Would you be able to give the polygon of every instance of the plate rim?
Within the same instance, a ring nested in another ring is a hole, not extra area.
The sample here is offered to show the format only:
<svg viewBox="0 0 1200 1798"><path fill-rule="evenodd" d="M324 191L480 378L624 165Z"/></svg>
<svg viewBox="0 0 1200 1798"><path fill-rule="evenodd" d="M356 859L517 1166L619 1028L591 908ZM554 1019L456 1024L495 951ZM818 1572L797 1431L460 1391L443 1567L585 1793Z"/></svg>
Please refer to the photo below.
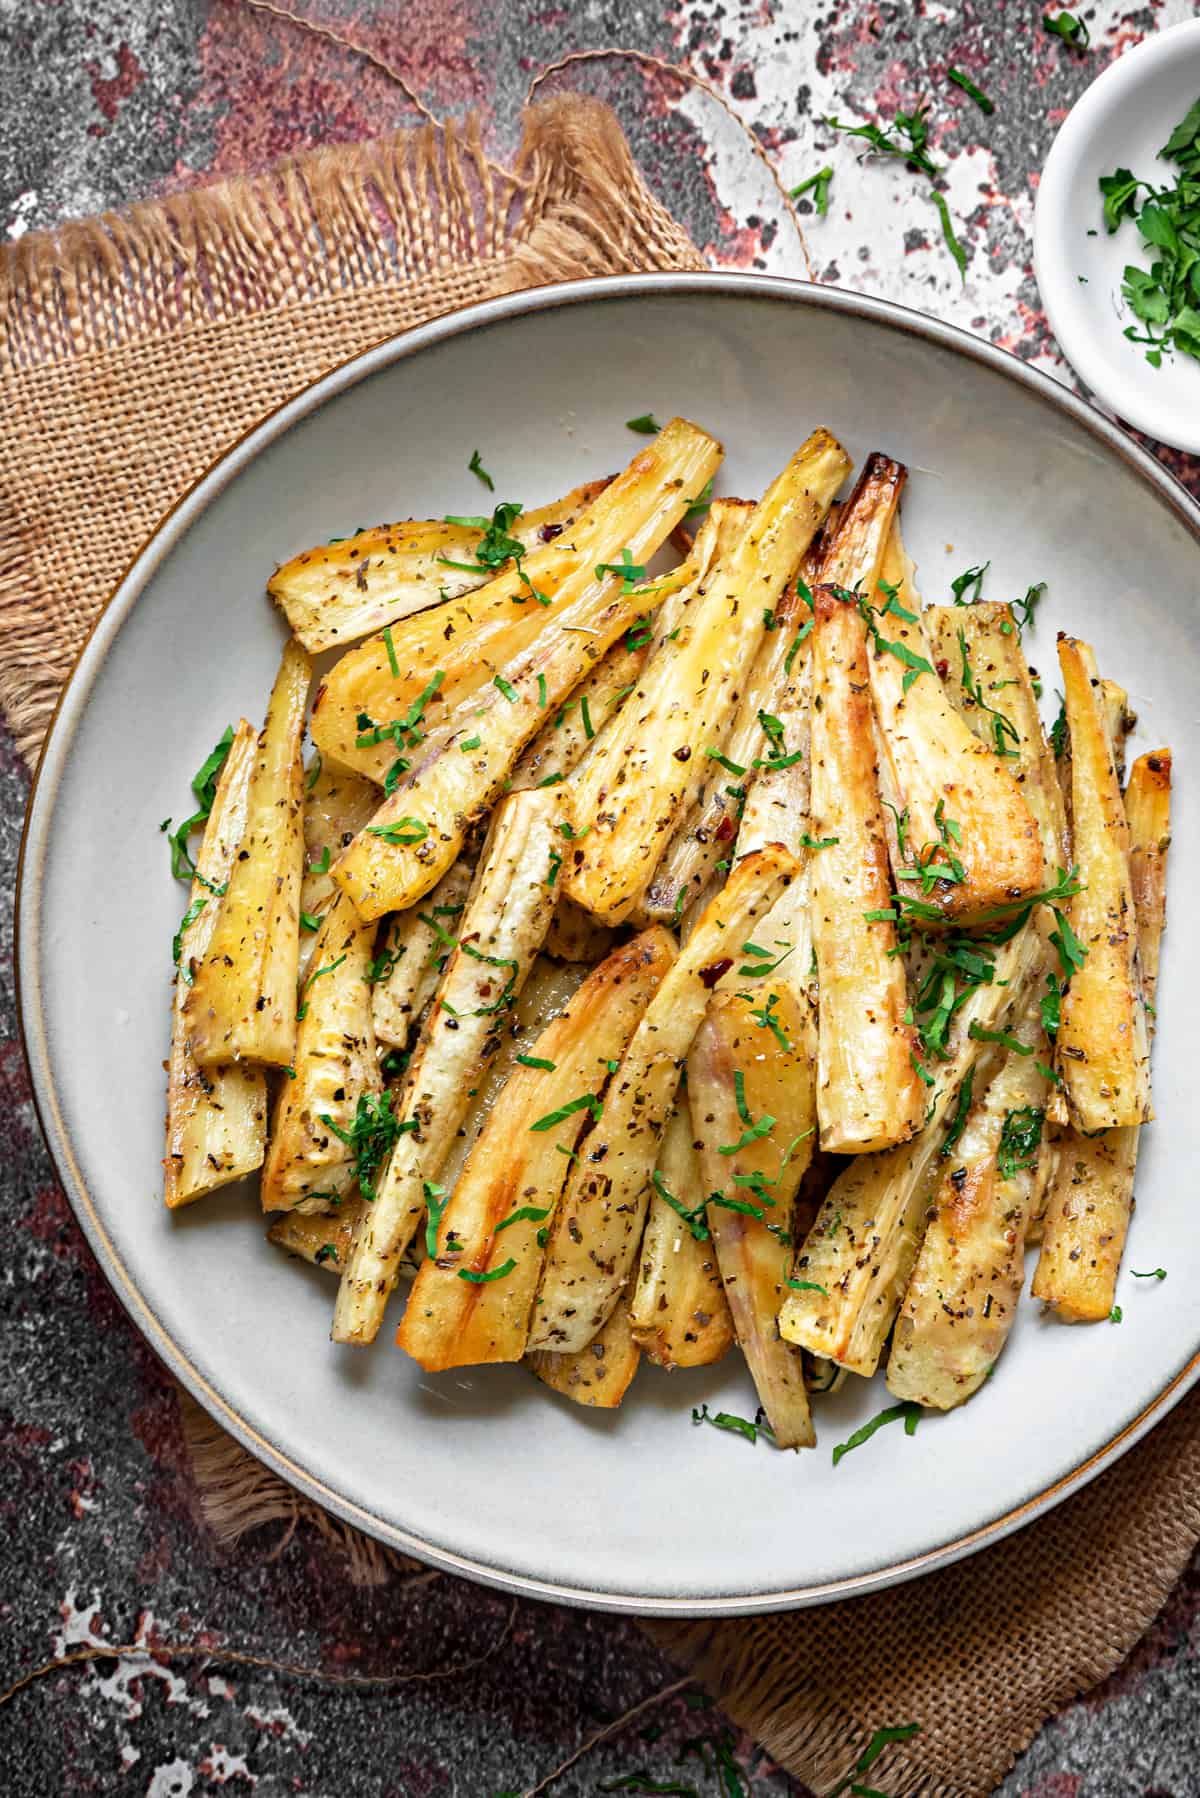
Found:
<svg viewBox="0 0 1200 1798"><path fill-rule="evenodd" d="M744 1593L646 1597L551 1581L425 1541L327 1485L241 1415L188 1357L123 1262L83 1180L58 1102L35 951L46 848L70 744L108 650L162 562L193 522L258 453L344 391L410 357L492 324L566 307L679 294L759 298L862 319L925 340L1001 375L1071 421L1115 455L1174 513L1200 549L1200 508L1176 478L1117 425L1052 377L957 326L875 296L778 276L708 271L609 276L547 285L483 301L385 339L335 367L252 425L207 466L136 551L90 628L56 702L30 788L20 844L14 907L14 963L18 1032L29 1075L35 1114L56 1173L99 1266L129 1317L175 1379L241 1446L299 1493L402 1554L510 1594L628 1615L713 1618L793 1609L876 1591L954 1563L1037 1519L1114 1463L1172 1409L1200 1377L1200 1344L1155 1397L1093 1454L1011 1509L921 1553L834 1580Z"/></svg>

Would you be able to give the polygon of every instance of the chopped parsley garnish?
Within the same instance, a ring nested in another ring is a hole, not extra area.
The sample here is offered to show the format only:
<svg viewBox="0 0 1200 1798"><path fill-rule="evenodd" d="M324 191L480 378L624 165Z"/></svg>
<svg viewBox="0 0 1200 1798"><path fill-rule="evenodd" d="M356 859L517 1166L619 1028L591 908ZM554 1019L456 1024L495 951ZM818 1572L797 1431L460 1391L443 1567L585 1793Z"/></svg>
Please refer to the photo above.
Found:
<svg viewBox="0 0 1200 1798"><path fill-rule="evenodd" d="M1167 1278L1167 1270L1160 1267L1155 1269L1141 1272L1130 1269L1132 1277L1140 1279L1154 1279L1161 1282Z"/></svg>
<svg viewBox="0 0 1200 1798"><path fill-rule="evenodd" d="M651 413L646 413L626 421L626 428L634 433L646 435L657 435L663 428Z"/></svg>
<svg viewBox="0 0 1200 1798"><path fill-rule="evenodd" d="M390 670L393 678L399 678L400 671L396 654L390 624L382 631L382 638L387 654Z"/></svg>
<svg viewBox="0 0 1200 1798"><path fill-rule="evenodd" d="M184 933L206 907L208 897L201 895L191 903L184 915L174 936L172 945L173 961L186 985L193 984L194 977L191 967L182 964L182 941Z"/></svg>
<svg viewBox="0 0 1200 1798"><path fill-rule="evenodd" d="M526 1221L536 1223L540 1223L551 1215L551 1207L542 1208L531 1205L525 1205L516 1209L496 1224L495 1229L496 1234L519 1222Z"/></svg>
<svg viewBox="0 0 1200 1798"><path fill-rule="evenodd" d="M329 1114L320 1114L320 1121L340 1140L352 1150L355 1175L362 1198L370 1203L375 1197L375 1176L402 1133L416 1129L414 1120L403 1124L394 1116L388 1094L363 1093L359 1095L354 1119L348 1131L337 1124Z"/></svg>
<svg viewBox="0 0 1200 1798"><path fill-rule="evenodd" d="M405 816L386 826L366 826L367 833L375 836L391 846L407 846L422 842L429 834L428 826L418 819Z"/></svg>
<svg viewBox="0 0 1200 1798"><path fill-rule="evenodd" d="M1086 51L1090 43L1090 30L1085 21L1068 11L1062 11L1056 15L1044 14L1042 20L1043 28L1048 34L1057 36L1070 48L1081 53Z"/></svg>
<svg viewBox="0 0 1200 1798"><path fill-rule="evenodd" d="M462 1268L458 1269L458 1278L474 1284L485 1284L497 1281L510 1275L517 1266L516 1260L511 1257L499 1266L488 1271L479 1271Z"/></svg>
<svg viewBox="0 0 1200 1798"><path fill-rule="evenodd" d="M1119 1324L1123 1318L1123 1312L1121 1306L1115 1304L1109 1314L1109 1321Z"/></svg>
<svg viewBox="0 0 1200 1798"><path fill-rule="evenodd" d="M897 109L890 129L873 122L858 126L851 126L831 117L822 121L833 129L865 141L868 147L865 153L900 159L912 172L924 175L931 184L931 197L939 213L945 243L961 274L965 276L966 256L955 234L945 199L935 184L943 171L933 160L928 151L928 105L920 102L911 113Z"/></svg>
<svg viewBox="0 0 1200 1798"><path fill-rule="evenodd" d="M951 581L951 590L954 597L954 603L961 606L980 601L982 596L982 582L990 566L990 561L980 565L972 566Z"/></svg>
<svg viewBox="0 0 1200 1798"><path fill-rule="evenodd" d="M777 1017L773 1015L774 1008L779 1002L779 994L771 993L763 1006L759 1008L750 1007L750 1015L759 1027L769 1029L784 1052L789 1052L792 1046L785 1033ZM749 999L752 994L741 995Z"/></svg>
<svg viewBox="0 0 1200 1798"><path fill-rule="evenodd" d="M697 1242L709 1241L710 1233L705 1222L706 1201L702 1200L693 1207L689 1208L671 1192L662 1174L656 1168L651 1177L652 1185L656 1193L681 1219Z"/></svg>
<svg viewBox="0 0 1200 1798"><path fill-rule="evenodd" d="M176 879L187 879L196 874L196 865L189 851L188 840L192 831L206 822L212 811L218 781L233 742L233 726L228 727L193 777L190 784L198 807L168 838L171 852L171 872ZM166 819L160 829L167 831L172 820ZM213 884L197 876L211 891Z"/></svg>
<svg viewBox="0 0 1200 1798"><path fill-rule="evenodd" d="M849 1792L852 1798L882 1798L881 1794L875 1793L857 1783L859 1776L866 1773L889 1745L909 1740L920 1731L921 1726L917 1722L905 1725L885 1727L875 1730L868 1745L850 1773L844 1777L830 1793L828 1798L840 1798L844 1792Z"/></svg>
<svg viewBox="0 0 1200 1798"><path fill-rule="evenodd" d="M710 745L706 746L703 753L709 759L714 761L726 771L736 777L740 777L746 774L747 767L736 762L724 754L721 750Z"/></svg>
<svg viewBox="0 0 1200 1798"><path fill-rule="evenodd" d="M1024 629L1033 624L1036 609L1044 597L1047 590L1047 582L1032 583L1026 590L1024 596L1012 602L1012 608L1018 629L1018 634L1023 633Z"/></svg>
<svg viewBox="0 0 1200 1798"><path fill-rule="evenodd" d="M616 575L621 577L623 584L623 592L627 594L633 591L634 587L644 579L646 571L644 566L633 561L629 547L622 547L619 562L597 564L594 571L596 580L603 580L606 575Z"/></svg>
<svg viewBox="0 0 1200 1798"><path fill-rule="evenodd" d="M505 699L510 703L514 704L518 703L519 696L514 686L501 675L496 675L493 679L493 684Z"/></svg>
<svg viewBox="0 0 1200 1798"><path fill-rule="evenodd" d="M423 1190L427 1211L425 1238L426 1254L430 1260L436 1259L438 1251L438 1230L450 1197L447 1189L426 1179L423 1183Z"/></svg>
<svg viewBox="0 0 1200 1798"><path fill-rule="evenodd" d="M473 734L469 737L464 739L459 745L460 750L464 752L472 751L481 747L481 737L477 734Z"/></svg>
<svg viewBox="0 0 1200 1798"><path fill-rule="evenodd" d="M993 102L965 72L952 65L947 71L948 80L960 87L985 115L991 115L995 109Z"/></svg>
<svg viewBox="0 0 1200 1798"><path fill-rule="evenodd" d="M521 1053L514 1058L518 1064L529 1068L546 1071L555 1071L557 1064L550 1060Z"/></svg>
<svg viewBox="0 0 1200 1798"><path fill-rule="evenodd" d="M1064 978L1069 980L1072 974L1082 968L1088 953L1087 947L1078 938L1065 914L1058 906L1052 908L1059 929L1050 933L1049 941L1057 950Z"/></svg>
<svg viewBox="0 0 1200 1798"><path fill-rule="evenodd" d="M683 521L686 522L707 512L711 507L713 488L713 480L711 476L701 491L696 497L688 502Z"/></svg>
<svg viewBox="0 0 1200 1798"><path fill-rule="evenodd" d="M323 759L319 750L315 752L314 759L305 779L305 787L307 791L312 791L315 786L317 780L320 776L323 764Z"/></svg>
<svg viewBox="0 0 1200 1798"><path fill-rule="evenodd" d="M818 1283L810 1281L797 1279L789 1276L785 1282L788 1288L798 1291L813 1291L828 1297L828 1292L826 1288Z"/></svg>
<svg viewBox="0 0 1200 1798"><path fill-rule="evenodd" d="M1045 1114L1043 1110L1031 1107L1023 1107L1006 1113L1001 1135L998 1153L998 1169L1002 1179L1009 1180L1018 1172L1031 1166L1036 1159L1041 1140Z"/></svg>
<svg viewBox="0 0 1200 1798"><path fill-rule="evenodd" d="M322 920L321 916L301 910L299 914L299 923L302 930L313 934L320 928Z"/></svg>
<svg viewBox="0 0 1200 1798"><path fill-rule="evenodd" d="M585 1093L547 1114L530 1125L530 1129L535 1132L545 1132L573 1115L586 1109L590 1111L594 1120L598 1120L602 1112L602 1102L595 1094Z"/></svg>
<svg viewBox="0 0 1200 1798"><path fill-rule="evenodd" d="M776 942L782 953L773 957L771 951L747 940L741 946L742 953L756 958L753 962L745 964L737 970L740 977L764 977L774 972L794 951L795 945Z"/></svg>
<svg viewBox="0 0 1200 1798"><path fill-rule="evenodd" d="M706 1402L692 1409L691 1416L694 1425L708 1423L718 1429L738 1434L755 1444L760 1433L771 1440L775 1435L760 1409L754 1421L726 1412L710 1413Z"/></svg>
<svg viewBox="0 0 1200 1798"><path fill-rule="evenodd" d="M318 979L333 972L346 961L347 956L344 952L332 962L319 967L307 976L304 984L306 988Z"/></svg>
<svg viewBox="0 0 1200 1798"><path fill-rule="evenodd" d="M915 1403L906 1401L883 1410L853 1433L845 1442L834 1447L832 1457L833 1465L837 1466L845 1455L866 1443L881 1427L894 1422L903 1421L906 1435L914 1435L921 1416L921 1407Z"/></svg>
<svg viewBox="0 0 1200 1798"><path fill-rule="evenodd" d="M810 617L799 629L788 651L784 664L785 676L790 677L794 661L799 648L811 633L814 627L815 620Z"/></svg>
<svg viewBox="0 0 1200 1798"><path fill-rule="evenodd" d="M1060 705L1058 714L1049 733L1049 744L1055 759L1061 759L1066 751L1068 740L1068 729L1065 708L1065 703L1060 694Z"/></svg>
<svg viewBox="0 0 1200 1798"><path fill-rule="evenodd" d="M319 1265L329 1260L336 1265L339 1261L339 1256L336 1244L328 1242L321 1245L317 1250L314 1257L315 1263Z"/></svg>
<svg viewBox="0 0 1200 1798"><path fill-rule="evenodd" d="M994 1043L1000 1045L1022 1057L1028 1057L1034 1054L1034 1048L1022 1044L1012 1035L1002 1030L994 1031L985 1028L973 1020L969 1027L968 1034L971 1040L983 1043Z"/></svg>
<svg viewBox="0 0 1200 1798"><path fill-rule="evenodd" d="M325 874L331 866L331 851L329 845L325 845L320 858L316 861L310 864L310 872L316 875Z"/></svg>
<svg viewBox="0 0 1200 1798"><path fill-rule="evenodd" d="M1200 361L1200 145L1200 102L1198 98L1159 152L1159 158L1176 165L1179 173L1174 185L1156 188L1122 168L1100 179L1105 225L1111 235L1126 216L1135 222L1151 267L1125 266L1121 294L1144 331L1128 326L1123 333L1130 341L1147 344L1146 361L1160 368L1164 352L1179 351Z"/></svg>
<svg viewBox="0 0 1200 1798"><path fill-rule="evenodd" d="M468 470L475 475L488 490L494 492L495 485L492 477L482 464L480 451L475 448L468 463Z"/></svg>
<svg viewBox="0 0 1200 1798"><path fill-rule="evenodd" d="M1053 974L1048 974L1046 980L1048 990L1039 1003L1042 1025L1047 1036L1052 1042L1056 1039L1061 1021L1061 1006L1062 988Z"/></svg>
<svg viewBox="0 0 1200 1798"><path fill-rule="evenodd" d="M951 1121L940 1151L941 1155L948 1158L963 1134L972 1102L975 1068L970 1067L959 1089L954 1117Z"/></svg>
<svg viewBox="0 0 1200 1798"><path fill-rule="evenodd" d="M826 166L806 178L789 190L792 200L799 199L811 191L813 196L812 202L817 215L825 216L828 209L828 195L834 172L830 166Z"/></svg>

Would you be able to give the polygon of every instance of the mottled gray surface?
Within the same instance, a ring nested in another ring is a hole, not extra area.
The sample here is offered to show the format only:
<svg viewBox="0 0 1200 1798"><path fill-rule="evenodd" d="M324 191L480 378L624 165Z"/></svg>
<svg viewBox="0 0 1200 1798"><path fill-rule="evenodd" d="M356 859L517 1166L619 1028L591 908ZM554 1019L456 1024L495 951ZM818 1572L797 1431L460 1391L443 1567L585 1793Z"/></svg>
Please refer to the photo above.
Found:
<svg viewBox="0 0 1200 1798"><path fill-rule="evenodd" d="M828 160L836 170L829 217L809 220L813 259L823 276L929 308L1065 375L1037 307L1028 240L1035 177L1063 111L1110 54L1155 25L1192 13L1185 0L1127 10L1109 0L1089 10L1095 50L1078 60L1040 33L1038 5L771 4L771 0L683 0L669 13L624 0L566 6L443 0L408 7L334 0L319 12L405 67L435 112L481 110L497 149L512 147L523 91L534 69L570 48L623 42L691 63L733 101L793 182ZM9 908L27 779L6 739L0 742L0 1107L3 1331L0 1348L0 1683L60 1649L93 1641L211 1641L337 1670L434 1670L486 1652L511 1617L508 1601L453 1580L355 1592L339 1557L308 1535L221 1552L197 1521L172 1389L103 1282L61 1197L36 1130L14 1026ZM525 1788L589 1732L675 1677L632 1623L520 1603L502 1644L480 1669L369 1696L237 1667L108 1662L43 1681L0 1712L0 1789L21 1798L80 1792L176 1795L252 1789L262 1794L476 1798ZM407 121L403 99L381 73L231 1L0 0L0 228L12 235L176 185L259 166L294 146L357 138ZM1048 1726L1001 1789L1004 1798L1183 1798L1200 1791L1200 1572L1194 1567L1145 1641L1107 1685ZM613 101L656 188L711 253L732 265L802 272L794 230L737 128L708 100L609 66L573 71L574 82ZM934 140L971 268L964 286L944 253L928 197L901 167L861 167L819 116L871 117L928 94L935 100ZM636 1768L707 1794L735 1793L695 1752L694 1739L721 1740L721 1718L678 1698L593 1755L554 1789L569 1798ZM965 67L999 102L987 121L943 81L949 61ZM801 1789L732 1742L753 1798Z"/></svg>

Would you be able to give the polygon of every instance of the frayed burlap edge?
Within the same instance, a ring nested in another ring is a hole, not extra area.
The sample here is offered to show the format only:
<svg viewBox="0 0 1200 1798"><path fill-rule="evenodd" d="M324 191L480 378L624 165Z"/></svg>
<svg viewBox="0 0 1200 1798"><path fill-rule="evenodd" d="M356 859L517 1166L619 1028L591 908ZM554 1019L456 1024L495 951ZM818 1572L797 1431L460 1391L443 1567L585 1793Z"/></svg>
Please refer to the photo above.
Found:
<svg viewBox="0 0 1200 1798"><path fill-rule="evenodd" d="M266 174L224 182L23 238L0 249L0 401L24 412L31 442L48 384L65 377L98 393L157 345L192 343L222 326L241 331L255 315L321 316L371 295L396 296L390 316L380 309L374 336L350 338L343 359L386 334L386 315L404 327L483 298L572 277L705 266L689 239L645 186L612 112L596 101L571 96L538 103L527 111L520 155L512 172L499 169L484 156L475 122L398 133L394 137L289 157ZM103 570L68 558L62 546L87 538L92 497L84 490L73 513L66 480L51 481L48 473L59 437L52 434L41 453L42 493L22 476L20 438L0 448L0 705L24 757L35 759L61 686L124 565L109 556ZM213 459L182 465L176 500ZM131 525L132 546L156 525L165 505ZM256 419L231 420L228 443ZM291 394L282 392L260 403L258 417ZM90 420L82 413L74 421L85 440Z"/></svg>

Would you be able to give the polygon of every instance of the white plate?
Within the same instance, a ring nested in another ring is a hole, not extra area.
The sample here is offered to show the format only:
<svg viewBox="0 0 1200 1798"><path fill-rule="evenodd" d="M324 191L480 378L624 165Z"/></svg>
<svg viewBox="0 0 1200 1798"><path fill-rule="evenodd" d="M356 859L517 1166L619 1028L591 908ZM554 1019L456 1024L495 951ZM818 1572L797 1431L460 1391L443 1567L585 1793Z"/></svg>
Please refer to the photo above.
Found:
<svg viewBox="0 0 1200 1798"><path fill-rule="evenodd" d="M1168 136L1200 96L1200 18L1154 34L1119 56L1082 95L1059 130L1041 176L1036 203L1034 241L1036 278L1050 325L1067 359L1087 386L1123 419L1155 438L1192 453L1200 452L1200 361L1181 353L1165 356L1158 370L1145 361L1146 346L1125 339L1126 326L1145 332L1120 297L1125 265L1149 266L1150 255L1130 220L1111 236L1104 227L1099 179L1122 167L1158 186L1170 185L1179 168L1157 158Z"/></svg>
<svg viewBox="0 0 1200 1798"><path fill-rule="evenodd" d="M332 375L268 420L197 485L133 566L82 655L49 740L28 821L19 909L23 1020L41 1118L73 1204L116 1290L170 1369L251 1450L324 1505L400 1548L499 1585L619 1610L706 1613L774 1608L878 1586L953 1558L1035 1516L1127 1447L1198 1374L1200 1251L1193 1192L1200 1138L1193 1074L1199 940L1185 922L1197 875L1200 514L1165 474L1090 409L1000 351L891 305L778 280L720 275L582 283L483 305L386 344ZM1028 1306L988 1388L962 1412L924 1420L915 1438L889 1427L834 1469L829 1449L888 1401L882 1385L857 1382L818 1409L819 1450L798 1457L690 1423L694 1403L753 1414L755 1397L737 1356L695 1375L644 1370L617 1414L584 1413L510 1368L427 1376L383 1340L370 1355L329 1344L330 1276L283 1258L264 1241L253 1193L235 1189L171 1217L161 1207L159 1166L172 933L183 905L157 825L186 802L188 780L229 718L260 715L282 637L262 584L273 564L312 542L380 518L480 509L466 460L478 446L502 496L533 503L624 462L637 445L622 421L645 411L693 414L726 440L723 490L758 493L813 424L828 423L858 458L877 445L911 465L904 520L929 600L946 600L951 575L990 556L993 597L1050 582L1034 645L1053 693L1053 630L1068 624L1096 642L1102 667L1127 682L1142 719L1141 742L1173 744L1181 773L1155 1079L1158 1121L1147 1135L1127 1264L1170 1269L1166 1283L1121 1280L1124 1325L1071 1330L1046 1323Z"/></svg>

